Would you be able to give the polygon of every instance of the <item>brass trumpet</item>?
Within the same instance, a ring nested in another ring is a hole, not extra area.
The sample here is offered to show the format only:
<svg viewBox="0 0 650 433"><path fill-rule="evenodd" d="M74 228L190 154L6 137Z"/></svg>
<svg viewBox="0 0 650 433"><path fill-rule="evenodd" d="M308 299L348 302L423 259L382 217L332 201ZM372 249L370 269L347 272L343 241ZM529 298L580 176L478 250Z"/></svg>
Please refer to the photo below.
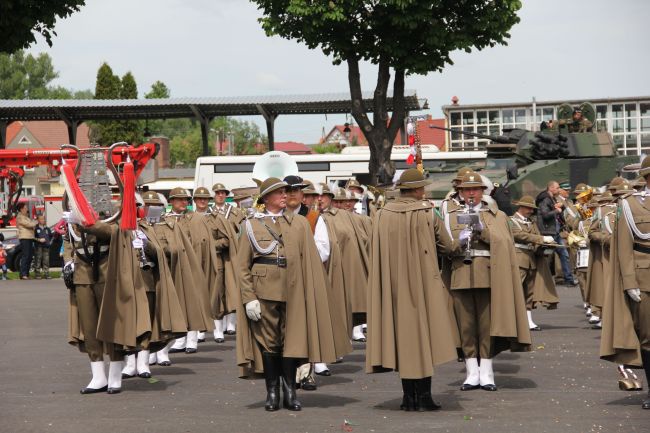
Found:
<svg viewBox="0 0 650 433"><path fill-rule="evenodd" d="M583 219L588 219L592 218L593 214L592 210L587 207L587 205L593 196L593 188L588 188L588 189L580 193L576 197L576 204L575 206L578 211Z"/></svg>

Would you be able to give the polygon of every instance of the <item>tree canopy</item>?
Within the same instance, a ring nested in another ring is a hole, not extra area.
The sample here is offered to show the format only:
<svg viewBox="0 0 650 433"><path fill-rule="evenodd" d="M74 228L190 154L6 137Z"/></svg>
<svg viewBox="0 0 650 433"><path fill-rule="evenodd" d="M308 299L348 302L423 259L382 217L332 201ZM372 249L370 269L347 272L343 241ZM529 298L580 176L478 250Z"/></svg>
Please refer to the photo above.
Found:
<svg viewBox="0 0 650 433"><path fill-rule="evenodd" d="M42 35L49 46L52 46L52 37L56 35L54 28L57 19L67 17L81 8L85 4L85 0L1 0L0 5L0 42L0 53L12 53L19 49L26 48L36 41L36 34Z"/></svg>
<svg viewBox="0 0 650 433"><path fill-rule="evenodd" d="M276 35L303 43L311 49L320 48L324 54L332 57L334 64L347 63L351 100L351 112L369 142L371 155L369 168L372 180L386 181L392 178L394 167L390 159L393 142L404 121L404 89L405 77L411 74L425 74L443 69L445 65L452 64L451 54L458 50L469 51L505 43L510 36L509 29L520 20L516 13L522 7L519 0L305 0L252 0L264 14L259 20L268 37ZM359 65L360 61L368 61L378 66L377 81L374 97L373 120L369 119L363 106ZM394 110L390 119L387 112L386 101L392 68L393 74L393 100Z"/></svg>

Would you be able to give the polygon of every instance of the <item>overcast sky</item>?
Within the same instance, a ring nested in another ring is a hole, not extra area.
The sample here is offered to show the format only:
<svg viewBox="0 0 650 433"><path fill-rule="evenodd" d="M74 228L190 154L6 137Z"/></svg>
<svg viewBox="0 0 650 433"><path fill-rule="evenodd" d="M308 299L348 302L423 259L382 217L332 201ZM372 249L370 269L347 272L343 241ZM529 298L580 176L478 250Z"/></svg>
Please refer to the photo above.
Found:
<svg viewBox="0 0 650 433"><path fill-rule="evenodd" d="M203 97L348 92L347 67L334 65L318 50L310 50L298 43L277 37L267 38L256 20L260 15L252 3L244 0L88 0L81 11L58 23L52 49L42 42L34 46L30 52L49 52L60 75L56 84L75 89L94 88L97 69L105 60L119 76L130 70L135 75L141 98L155 80L161 80L169 86L173 97L196 96ZM427 98L434 117L442 117L440 107L457 94L461 104L530 101L534 96L539 101L561 99L584 99L650 95L649 72L650 0L525 0L520 15L522 21L511 30L510 45L451 55L455 64L438 73L407 78L406 88L416 89L419 97ZM343 123L343 116L280 116L276 122L276 141L294 140L309 143L317 142L324 127L328 131L335 123ZM362 70L363 89L372 90L376 81L375 70L367 64ZM250 117L256 121L262 126L261 117Z"/></svg>

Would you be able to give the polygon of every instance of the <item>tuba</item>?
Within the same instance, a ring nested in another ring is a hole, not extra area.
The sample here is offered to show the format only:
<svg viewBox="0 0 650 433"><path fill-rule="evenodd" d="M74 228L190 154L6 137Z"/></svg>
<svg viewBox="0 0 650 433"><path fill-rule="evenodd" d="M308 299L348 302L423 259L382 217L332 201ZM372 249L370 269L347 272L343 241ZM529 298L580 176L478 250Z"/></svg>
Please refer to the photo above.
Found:
<svg viewBox="0 0 650 433"><path fill-rule="evenodd" d="M293 175L299 176L299 172L298 165L292 157L286 153L281 151L269 151L262 155L255 163L253 169L252 178L259 187L264 180L270 177L275 177L283 180L286 176ZM262 210L262 205L258 204L259 193L253 196L254 201L253 207Z"/></svg>
<svg viewBox="0 0 650 433"><path fill-rule="evenodd" d="M587 207L587 205L593 196L593 188L588 188L588 189L580 193L576 196L576 208L580 214L583 219L588 219L592 218L593 214L592 210Z"/></svg>

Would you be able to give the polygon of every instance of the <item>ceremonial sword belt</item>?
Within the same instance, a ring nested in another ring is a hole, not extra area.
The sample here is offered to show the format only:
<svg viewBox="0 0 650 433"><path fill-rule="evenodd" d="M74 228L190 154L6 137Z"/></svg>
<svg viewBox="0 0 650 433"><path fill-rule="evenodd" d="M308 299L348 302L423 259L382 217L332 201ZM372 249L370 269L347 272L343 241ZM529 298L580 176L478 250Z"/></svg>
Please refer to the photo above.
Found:
<svg viewBox="0 0 650 433"><path fill-rule="evenodd" d="M253 259L253 264L274 265L283 268L287 268L287 262L286 257L282 256L277 256L273 257L257 257Z"/></svg>
<svg viewBox="0 0 650 433"><path fill-rule="evenodd" d="M471 257L490 257L490 255L491 255L489 250L479 249L470 249L469 251L471 255ZM456 255L456 257L462 257L465 255Z"/></svg>
<svg viewBox="0 0 650 433"><path fill-rule="evenodd" d="M650 247L645 246L638 243L634 243L633 246L633 250L638 252L646 254L650 254Z"/></svg>

